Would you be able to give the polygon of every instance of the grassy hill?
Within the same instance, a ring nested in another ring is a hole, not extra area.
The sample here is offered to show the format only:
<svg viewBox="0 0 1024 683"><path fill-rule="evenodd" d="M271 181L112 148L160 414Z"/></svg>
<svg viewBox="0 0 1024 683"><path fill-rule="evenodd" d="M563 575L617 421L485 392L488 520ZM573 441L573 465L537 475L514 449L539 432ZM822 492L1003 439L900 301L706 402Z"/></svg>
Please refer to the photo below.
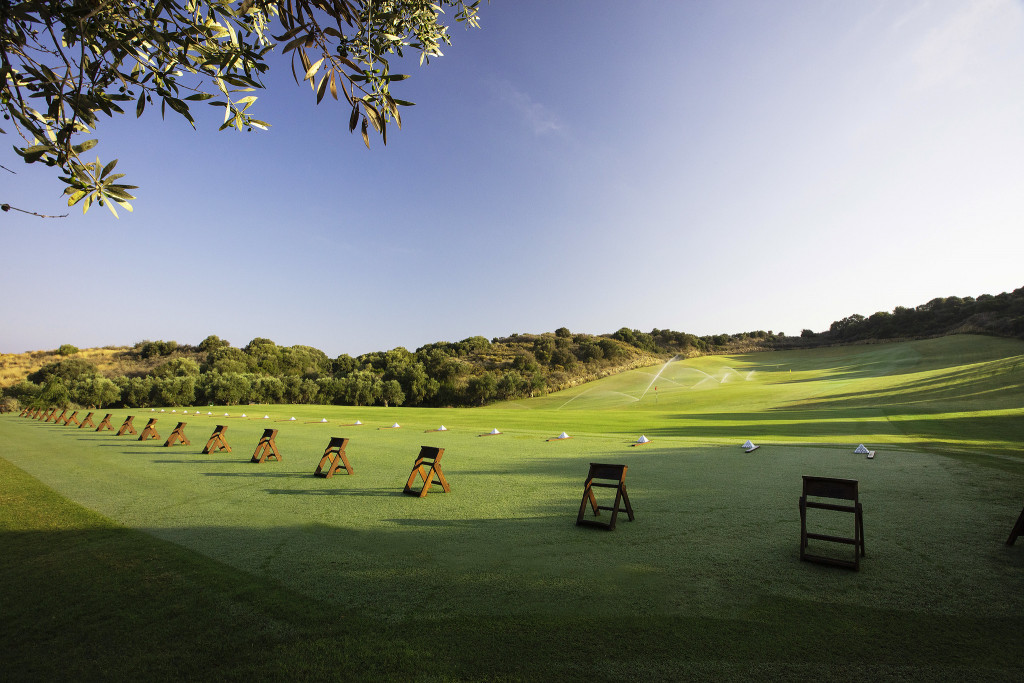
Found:
<svg viewBox="0 0 1024 683"><path fill-rule="evenodd" d="M168 449L143 441L0 415L4 452L0 461L0 639L20 644L4 658L12 679L68 678L233 679L259 677L440 680L727 679L1018 680L1024 663L1024 544L1004 546L1024 492L1024 341L957 336L916 342L695 358L629 372L548 396L472 409L316 406L204 407L186 419L192 446ZM799 562L799 477L806 474L858 479L865 511L866 554L860 573ZM610 533L574 527L588 462L622 462L637 518ZM421 444L445 447L443 466L453 491L416 499L399 493ZM330 436L345 436L355 475L318 479L311 475ZM248 457L265 427L276 428L283 461L251 465ZM232 453L199 454L206 437L216 424L227 424ZM137 423L154 416L165 437L182 412L135 411ZM878 452L872 461L851 452L861 441ZM748 455L738 446L748 437L763 447ZM642 432L654 440L641 448L631 445ZM573 439L548 441L563 430Z"/></svg>

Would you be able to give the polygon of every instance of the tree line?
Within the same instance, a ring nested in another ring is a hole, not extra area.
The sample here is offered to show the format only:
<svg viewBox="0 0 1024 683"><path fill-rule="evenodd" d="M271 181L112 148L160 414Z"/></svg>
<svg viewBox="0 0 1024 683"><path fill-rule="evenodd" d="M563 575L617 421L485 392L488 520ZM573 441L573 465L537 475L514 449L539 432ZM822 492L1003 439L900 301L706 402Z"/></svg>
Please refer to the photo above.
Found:
<svg viewBox="0 0 1024 683"><path fill-rule="evenodd" d="M876 339L881 340L928 337L960 332L1024 338L1024 286L1008 293L961 297L954 296L935 298L914 308L898 306L891 312L877 312L867 317L855 314L833 322L828 331L818 335L806 330L801 335L805 338L820 337L824 340L844 343Z"/></svg>
<svg viewBox="0 0 1024 683"><path fill-rule="evenodd" d="M479 406L495 401L537 396L634 368L661 362L666 354L698 355L724 349L740 341L767 343L784 336L761 331L732 335L699 336L657 328L647 333L625 327L610 335L575 334L563 327L551 333L519 334L489 340L479 335L458 341L429 343L413 352L401 347L354 357L344 353L332 359L318 348L303 345L281 346L267 338L256 338L239 348L213 334L195 346L169 341L142 341L120 353L117 366L132 368L122 373L102 372L94 363L76 356L78 349L67 343L57 350L58 357L2 392L19 405L122 407L312 403L363 406Z"/></svg>
<svg viewBox="0 0 1024 683"><path fill-rule="evenodd" d="M170 341L142 341L120 352L116 371L104 370L78 355L79 349L67 343L55 351L57 358L2 391L6 406L60 406L129 407L268 404L328 404L362 406L479 406L495 401L537 396L638 367L656 364L673 355L688 357L714 353L735 353L876 340L923 337L962 332L1024 337L1024 290L996 295L937 298L914 308L897 307L894 311L844 317L819 334L806 329L798 336L759 330L750 332L702 336L665 329L644 332L624 327L608 335L577 334L564 327L542 334L517 334L489 340L479 335L456 342L438 341L410 351L402 347L353 357L344 353L332 359L319 349L306 345L281 346L267 338L256 338L239 348L212 334L196 346Z"/></svg>

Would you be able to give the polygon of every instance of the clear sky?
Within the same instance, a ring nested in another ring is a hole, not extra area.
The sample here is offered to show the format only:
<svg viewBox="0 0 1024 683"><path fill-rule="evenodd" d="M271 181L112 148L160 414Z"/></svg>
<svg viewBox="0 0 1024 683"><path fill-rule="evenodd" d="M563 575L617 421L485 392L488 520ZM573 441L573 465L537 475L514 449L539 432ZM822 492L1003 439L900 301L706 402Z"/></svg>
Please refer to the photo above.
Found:
<svg viewBox="0 0 1024 683"><path fill-rule="evenodd" d="M9 213L0 215L0 352L123 344L154 338L194 344L213 333L240 347L259 335L283 345L312 344L332 356L557 328L599 334L621 328L670 328L700 335L757 330L822 331L835 319L924 303L937 296L995 294L1024 286L1024 4L1015 0L710 1L494 0L482 9L482 30L453 27L454 46L394 89L395 96L418 103L404 112L404 128L369 150L346 129L348 111L327 100L317 108L308 87L294 86L288 66L277 70L256 104L257 116L274 124L268 132L216 132L221 112L198 104L198 132L175 115L162 122L156 109L102 123L97 152L138 186L135 212L115 220L104 207L52 221ZM19 174L0 173L0 200L48 214L67 211L50 169L27 167L12 154L10 137L0 162Z"/></svg>

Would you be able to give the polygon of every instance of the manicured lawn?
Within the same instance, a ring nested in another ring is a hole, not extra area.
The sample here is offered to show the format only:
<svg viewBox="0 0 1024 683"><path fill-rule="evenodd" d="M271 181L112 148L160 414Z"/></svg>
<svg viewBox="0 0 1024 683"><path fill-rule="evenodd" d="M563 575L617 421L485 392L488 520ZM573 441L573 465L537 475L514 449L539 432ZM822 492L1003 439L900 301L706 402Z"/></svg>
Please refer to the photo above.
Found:
<svg viewBox="0 0 1024 683"><path fill-rule="evenodd" d="M1019 680L1024 662L1024 543L1003 545L1024 501L1023 425L1024 343L971 336L925 342L697 359L622 375L540 399L475 410L379 409L308 406L205 408L220 418L190 415L186 429L193 445L174 448L8 416L0 417L0 586L0 633L11 678L250 678L593 679L767 678ZM867 555L859 573L799 562L799 499L801 474L857 478L864 506ZM610 533L574 526L588 461L624 463L636 518ZM442 446L451 491L417 499L400 493L420 445ZM321 479L311 476L330 437L345 435L354 475ZM277 428L283 462L247 462L265 426ZM199 454L215 424L226 424L233 453ZM155 415L164 438L180 417L135 410L137 427ZM851 452L861 441L878 452L872 461ZM223 418L223 412L268 415L270 420ZM763 447L747 455L738 445L749 438ZM643 432L654 441L640 448L629 445ZM573 439L549 443L563 429ZM497 426L502 436L480 437Z"/></svg>

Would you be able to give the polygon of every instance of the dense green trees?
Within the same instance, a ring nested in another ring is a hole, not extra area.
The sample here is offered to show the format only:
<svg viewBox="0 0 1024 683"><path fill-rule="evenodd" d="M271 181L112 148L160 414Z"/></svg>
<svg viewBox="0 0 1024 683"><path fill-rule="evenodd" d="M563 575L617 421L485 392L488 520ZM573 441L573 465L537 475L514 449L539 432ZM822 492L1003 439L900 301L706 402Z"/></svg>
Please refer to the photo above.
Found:
<svg viewBox="0 0 1024 683"><path fill-rule="evenodd" d="M574 334L564 327L552 333L515 335L489 340L477 335L458 342L429 343L413 352L402 347L353 357L343 354L332 360L317 348L301 345L282 347L267 338L255 338L240 349L212 334L195 347L166 341L141 342L128 354L139 361L138 369L129 376L103 377L92 363L80 357L62 356L2 392L22 405L130 406L134 407L264 403L319 403L353 405L423 406L472 405L533 396L676 355L746 351L874 339L922 336L964 331L1024 337L1024 288L994 296L939 298L915 308L899 307L867 316L853 314L835 322L821 335L805 329L798 338L763 330L699 337L681 332L655 329L648 333L623 327L611 335Z"/></svg>
<svg viewBox="0 0 1024 683"><path fill-rule="evenodd" d="M939 297L913 308L898 306L891 312L880 311L868 316L853 314L833 323L823 337L831 342L845 342L872 339L888 339L942 335L958 330L1020 337L1024 336L1024 287L1012 292L975 297Z"/></svg>

